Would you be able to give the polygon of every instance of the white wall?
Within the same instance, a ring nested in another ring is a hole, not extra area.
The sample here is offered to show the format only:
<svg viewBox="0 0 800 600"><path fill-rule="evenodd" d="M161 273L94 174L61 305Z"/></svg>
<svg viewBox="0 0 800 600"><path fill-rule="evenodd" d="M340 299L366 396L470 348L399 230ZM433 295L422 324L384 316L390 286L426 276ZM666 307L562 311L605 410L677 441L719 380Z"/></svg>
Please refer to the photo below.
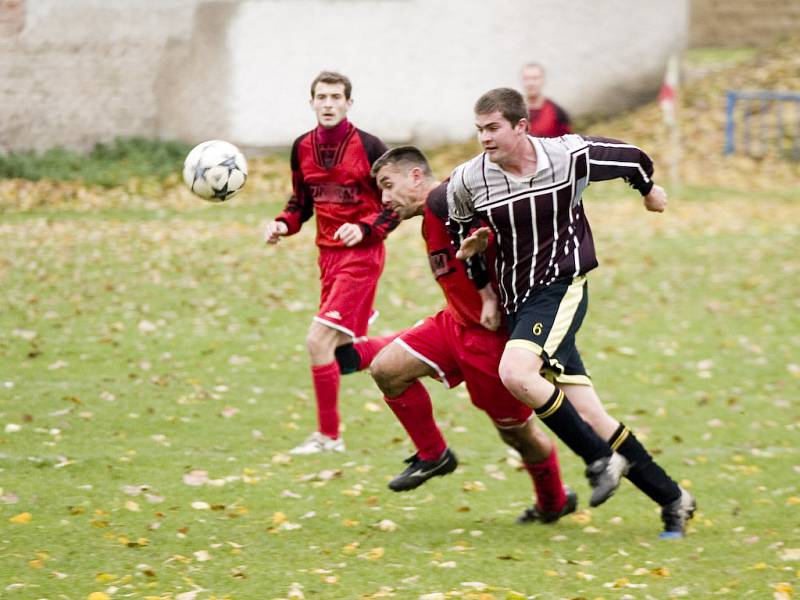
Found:
<svg viewBox="0 0 800 600"><path fill-rule="evenodd" d="M340 70L352 78L354 89L353 122L391 142L462 140L472 134L472 103L484 90L502 85L517 86L520 64L536 59L548 68L548 93L573 113L612 112L656 94L669 53L686 45L688 0L571 0L245 0L24 0L25 22L19 32L10 26L0 38L0 150L64 145L84 148L120 135L177 137L192 142L216 136L244 146L284 146L315 124L308 103L310 82L321 69Z"/></svg>
<svg viewBox="0 0 800 600"><path fill-rule="evenodd" d="M232 21L229 37L236 73L231 91L234 137L247 144L279 144L315 124L307 103L309 83L321 68L341 70L353 80L355 103L350 116L357 124L390 140L434 141L463 138L472 132L471 106L480 94L495 86L518 86L520 65L535 59L548 68L548 92L573 113L610 112L638 103L658 90L668 53L685 46L687 31L687 5L686 1L572 0L497 0L276 0L244 2Z"/></svg>

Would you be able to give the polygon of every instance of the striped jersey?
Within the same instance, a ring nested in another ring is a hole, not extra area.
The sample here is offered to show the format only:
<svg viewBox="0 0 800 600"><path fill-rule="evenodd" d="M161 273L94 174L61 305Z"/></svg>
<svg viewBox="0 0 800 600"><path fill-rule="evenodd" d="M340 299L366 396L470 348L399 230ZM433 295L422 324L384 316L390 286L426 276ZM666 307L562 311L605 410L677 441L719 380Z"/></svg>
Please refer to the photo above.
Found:
<svg viewBox="0 0 800 600"><path fill-rule="evenodd" d="M649 157L636 146L612 139L571 134L556 138L529 138L537 153L537 172L521 177L505 172L483 153L457 167L452 173L448 187L449 229L457 248L475 227L485 224L494 232L497 251L495 266L504 310L511 315L537 290L561 278L570 278L586 273L598 265L591 230L582 206L582 194L590 182L622 178L643 195L651 191L653 166Z"/></svg>

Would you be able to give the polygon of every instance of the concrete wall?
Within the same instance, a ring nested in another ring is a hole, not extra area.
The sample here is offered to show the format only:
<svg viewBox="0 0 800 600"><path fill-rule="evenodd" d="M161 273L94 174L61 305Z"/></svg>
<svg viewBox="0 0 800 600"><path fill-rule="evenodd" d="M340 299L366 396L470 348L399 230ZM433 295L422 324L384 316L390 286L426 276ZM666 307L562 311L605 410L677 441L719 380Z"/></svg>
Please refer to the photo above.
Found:
<svg viewBox="0 0 800 600"><path fill-rule="evenodd" d="M27 148L41 149L60 144L82 148L119 136L141 135L154 136L159 134L158 103L154 81L161 68L166 44L171 40L189 41L192 31L193 0L162 0L158 2L125 2L118 0L29 0L23 2L24 24L16 34L5 34L0 41L0 149Z"/></svg>
<svg viewBox="0 0 800 600"><path fill-rule="evenodd" d="M350 76L354 84L353 120L390 140L416 139L426 142L467 137L473 129L471 107L478 95L495 86L518 86L520 65L535 59L547 67L549 75L548 92L572 112L613 112L653 96L659 88L668 54L686 44L688 10L684 2L609 0L576 0L566 3L560 0L499 0L489 3L479 0L309 0L244 2L232 22L233 61L238 67L231 92L233 113L238 116L231 134L246 144L279 143L314 125L307 103L309 82L321 68L338 69ZM297 13L308 16L298 21Z"/></svg>
<svg viewBox="0 0 800 600"><path fill-rule="evenodd" d="M689 0L661 1L594 0L497 0L491 3L476 0L0 0L0 150L61 145L84 148L119 135L177 137L192 142L213 137L227 139L243 146L282 146L315 124L308 103L310 80L322 69L339 69L353 79L355 104L351 114L354 122L390 141L414 140L425 143L469 137L472 131L471 105L481 92L500 85L517 86L520 64L536 59L548 68L548 92L572 113L613 112L651 97L657 92L668 54L687 45Z"/></svg>

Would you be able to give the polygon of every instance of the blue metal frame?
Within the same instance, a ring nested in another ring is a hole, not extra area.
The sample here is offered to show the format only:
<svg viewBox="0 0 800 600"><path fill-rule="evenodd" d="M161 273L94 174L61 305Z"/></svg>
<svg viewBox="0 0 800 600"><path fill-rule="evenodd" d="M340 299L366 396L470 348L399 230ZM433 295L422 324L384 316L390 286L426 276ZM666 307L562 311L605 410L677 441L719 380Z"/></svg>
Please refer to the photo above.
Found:
<svg viewBox="0 0 800 600"><path fill-rule="evenodd" d="M761 134L759 138L762 144L765 145L765 132L767 128L766 115L771 102L775 102L775 116L779 149L783 149L782 142L785 122L783 108L784 104L793 104L798 117L796 126L792 136L791 155L792 160L800 160L800 92L776 91L759 90L751 91L729 90L726 94L726 116L724 153L728 155L736 153L736 106L739 101L754 102L761 102L760 121ZM744 116L743 132L745 151L750 152L750 115L747 111Z"/></svg>

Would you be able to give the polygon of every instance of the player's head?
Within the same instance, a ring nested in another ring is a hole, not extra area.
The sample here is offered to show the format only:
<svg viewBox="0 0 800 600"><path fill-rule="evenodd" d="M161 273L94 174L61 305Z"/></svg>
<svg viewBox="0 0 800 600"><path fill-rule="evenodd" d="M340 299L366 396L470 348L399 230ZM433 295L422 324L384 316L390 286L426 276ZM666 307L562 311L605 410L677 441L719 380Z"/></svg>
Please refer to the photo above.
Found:
<svg viewBox="0 0 800 600"><path fill-rule="evenodd" d="M387 151L374 162L371 172L382 192L382 202L393 210L403 219L407 219L422 213L429 190L428 183L434 180L430 166L424 154L417 148L413 146L400 146Z"/></svg>
<svg viewBox="0 0 800 600"><path fill-rule="evenodd" d="M474 110L476 127L478 131L478 139L490 159L496 163L501 164L513 155L527 139L528 128L527 109L524 98L518 91L510 88L495 88L482 95L475 104Z"/></svg>
<svg viewBox="0 0 800 600"><path fill-rule="evenodd" d="M352 104L351 94L352 88L350 80L345 76L339 73L330 71L322 71L314 80L311 85L311 97L310 104L317 117L318 123L324 127L331 128L339 124L345 117Z"/></svg>
<svg viewBox="0 0 800 600"><path fill-rule="evenodd" d="M545 81L545 69L538 63L532 62L524 65L521 71L521 79L523 92L525 96L529 101L538 99L541 96Z"/></svg>

